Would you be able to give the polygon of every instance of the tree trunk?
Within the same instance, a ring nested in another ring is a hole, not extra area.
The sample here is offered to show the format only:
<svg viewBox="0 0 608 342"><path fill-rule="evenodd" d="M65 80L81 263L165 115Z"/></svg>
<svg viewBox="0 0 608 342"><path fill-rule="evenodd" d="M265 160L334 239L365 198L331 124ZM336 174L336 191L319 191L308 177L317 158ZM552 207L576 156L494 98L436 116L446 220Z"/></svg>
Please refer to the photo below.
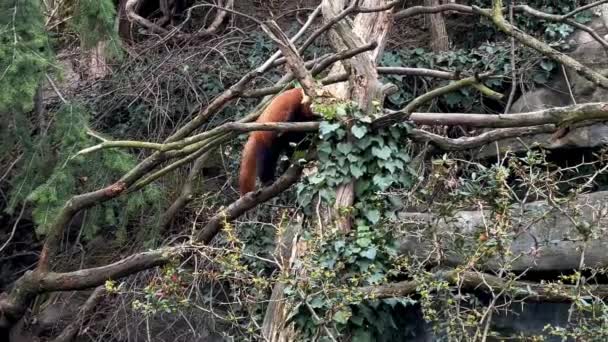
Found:
<svg viewBox="0 0 608 342"><path fill-rule="evenodd" d="M447 51L449 48L449 37L448 37L444 18L442 11L437 13L427 14L426 17L429 23L431 34L431 48L434 52ZM432 7L440 5L443 2L440 0L425 0L423 5Z"/></svg>
<svg viewBox="0 0 608 342"><path fill-rule="evenodd" d="M513 261L509 263L509 270L517 272L532 271L569 271L580 268L581 258L585 267L596 267L603 268L608 266L608 257L606 250L608 243L608 233L604 230L608 225L608 190L589 194L580 195L575 199L562 204L550 204L545 201L539 201L513 207L509 217L513 235L508 245L504 246L510 253ZM403 213L399 215L401 223L405 223L406 237L401 240L401 252L419 260L434 260L438 264L456 267L468 264L472 252L479 245L477 237L482 227L492 223L487 221L491 216L489 212L473 211L461 211L448 218L440 218L424 213ZM499 255L487 259L479 265L478 269L489 271L497 271L505 264ZM586 222L590 224L590 229L599 236L586 240L579 230L581 225Z"/></svg>
<svg viewBox="0 0 608 342"><path fill-rule="evenodd" d="M377 41L377 48L373 51L357 55L349 65L350 73L349 82L331 86L326 88L334 97L355 100L363 110L371 110L373 101L383 101L382 87L378 79L376 64L382 54L391 21L391 11L384 11L372 13L358 14L351 23L345 20L341 20L335 24L330 40L333 48L337 51L361 46L373 41ZM278 283L274 288L269 306L267 310L262 329L266 341L276 342L293 341L298 339L291 323L287 327L284 323L291 309L286 303L283 294L283 284ZM304 253L305 245L297 242L298 231L294 230L283 239L282 249L283 263L288 260L288 264L283 268L283 272L301 272L292 268L296 259ZM335 203L333 217L338 217L337 212L339 208L352 206L354 202L354 179L341 187L337 191L338 201ZM326 21L330 20L345 8L352 1L340 0L323 0L322 7L324 17ZM361 7L376 7L386 4L387 0L363 0L358 2ZM350 219L348 217L338 222L344 232L350 230ZM344 72L344 68L339 62L332 69L330 75Z"/></svg>

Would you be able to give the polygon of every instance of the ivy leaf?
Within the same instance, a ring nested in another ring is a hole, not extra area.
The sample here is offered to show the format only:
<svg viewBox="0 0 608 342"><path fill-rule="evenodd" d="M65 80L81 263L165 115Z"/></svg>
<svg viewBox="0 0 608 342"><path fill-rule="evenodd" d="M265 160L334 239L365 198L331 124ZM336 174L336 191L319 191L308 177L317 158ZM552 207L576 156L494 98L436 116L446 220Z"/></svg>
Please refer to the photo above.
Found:
<svg viewBox="0 0 608 342"><path fill-rule="evenodd" d="M338 252L345 247L346 243L344 240L338 240L334 242L334 249L337 253Z"/></svg>
<svg viewBox="0 0 608 342"><path fill-rule="evenodd" d="M347 115L346 104L342 103L336 106L336 112L337 116L345 116Z"/></svg>
<svg viewBox="0 0 608 342"><path fill-rule="evenodd" d="M364 138L366 139L360 139L355 142L356 146L361 150L363 151L367 149L372 143L372 140L368 138Z"/></svg>
<svg viewBox="0 0 608 342"><path fill-rule="evenodd" d="M358 178L362 177L365 173L365 168L360 165L356 164L350 164L350 172L353 177Z"/></svg>
<svg viewBox="0 0 608 342"><path fill-rule="evenodd" d="M387 189L392 185L393 181L392 177L388 176L382 176L381 174L377 174L372 178L373 182L381 191L385 191Z"/></svg>
<svg viewBox="0 0 608 342"><path fill-rule="evenodd" d="M358 155L354 153L352 153L346 156L349 162L354 163L359 161L360 159Z"/></svg>
<svg viewBox="0 0 608 342"><path fill-rule="evenodd" d="M329 154L333 153L332 152L332 149L331 144L327 142L323 142L318 146L318 150L319 152L323 152Z"/></svg>
<svg viewBox="0 0 608 342"><path fill-rule="evenodd" d="M390 147L386 146L380 147L382 148L374 147L372 149L372 154L377 157L384 160L388 160L389 159L391 154L391 150Z"/></svg>
<svg viewBox="0 0 608 342"><path fill-rule="evenodd" d="M374 260L377 254L377 249L374 247L372 247L368 249L361 253L359 254L362 256L370 260Z"/></svg>
<svg viewBox="0 0 608 342"><path fill-rule="evenodd" d="M360 139L364 137L368 131L366 126L353 125L351 129L352 134L358 139Z"/></svg>
<svg viewBox="0 0 608 342"><path fill-rule="evenodd" d="M355 192L358 197L363 195L369 188L371 184L370 183L369 181L365 180L359 180L361 181L357 181L355 185Z"/></svg>
<svg viewBox="0 0 608 342"><path fill-rule="evenodd" d="M348 143L339 143L337 146L337 150L341 153L345 155L347 155L351 153L353 149L353 148L352 144Z"/></svg>
<svg viewBox="0 0 608 342"><path fill-rule="evenodd" d="M365 217L373 224L375 224L379 222L380 218L380 211L376 209L372 209L365 212Z"/></svg>
<svg viewBox="0 0 608 342"><path fill-rule="evenodd" d="M379 165L387 169L390 173L394 173L397 169L399 170L403 170L404 166L404 162L398 159L392 159L385 162L379 163Z"/></svg>
<svg viewBox="0 0 608 342"><path fill-rule="evenodd" d="M322 183L325 179L321 174L317 173L310 177L309 178L309 182L312 184L317 185Z"/></svg>
<svg viewBox="0 0 608 342"><path fill-rule="evenodd" d="M338 123L330 123L323 121L325 122L321 122L319 127L319 131L323 137L324 136L327 135L335 131L339 128L340 128L340 124Z"/></svg>
<svg viewBox="0 0 608 342"><path fill-rule="evenodd" d="M383 281L384 277L383 273L377 272L373 274L366 279L369 283L373 284L377 284Z"/></svg>
<svg viewBox="0 0 608 342"><path fill-rule="evenodd" d="M348 308L343 308L335 313L333 317L333 320L338 323L342 324L346 324L351 316L352 316L352 311Z"/></svg>
<svg viewBox="0 0 608 342"><path fill-rule="evenodd" d="M350 322L355 325L359 326L363 326L364 318L358 315L354 315L350 318ZM356 336L356 333L355 334ZM354 339L353 340L354 342Z"/></svg>
<svg viewBox="0 0 608 342"><path fill-rule="evenodd" d="M364 238L358 238L356 241L357 245L359 245L361 247L368 247L371 243L372 242L370 238L362 237Z"/></svg>
<svg viewBox="0 0 608 342"><path fill-rule="evenodd" d="M309 303L312 308L321 308L324 306L325 302L321 297L314 297Z"/></svg>

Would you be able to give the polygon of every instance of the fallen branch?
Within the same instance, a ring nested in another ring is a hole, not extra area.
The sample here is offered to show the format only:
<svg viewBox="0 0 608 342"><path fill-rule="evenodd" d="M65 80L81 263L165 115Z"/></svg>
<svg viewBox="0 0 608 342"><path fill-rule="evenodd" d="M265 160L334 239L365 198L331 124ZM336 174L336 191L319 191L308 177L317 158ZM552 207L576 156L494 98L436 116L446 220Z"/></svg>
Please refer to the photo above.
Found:
<svg viewBox="0 0 608 342"><path fill-rule="evenodd" d="M136 13L140 0L126 0L125 9L128 19L137 23L141 26L155 33L168 37L186 40L206 37L216 33L220 26L223 22L228 12L232 12L234 0L225 0L225 3L221 6L203 4L207 7L212 7L217 9L217 13L212 23L206 29L202 29L197 32L192 34L180 33L179 30L184 24L190 20L193 8L204 6L202 5L193 6L187 10L187 15L184 21L171 30L166 29L158 24L152 22Z"/></svg>
<svg viewBox="0 0 608 342"><path fill-rule="evenodd" d="M117 279L148 269L165 264L173 258L186 252L189 248L182 246L163 248L146 252L136 253L116 262L103 266L62 273L33 271L28 271L16 281L11 291L0 296L0 313L7 318L9 322L17 320L23 315L29 303L39 294L47 292L81 290L102 285L107 279Z"/></svg>
<svg viewBox="0 0 608 342"><path fill-rule="evenodd" d="M86 323L86 319L91 315L98 304L104 297L106 295L105 286L99 286L93 291L82 307L79 311L74 320L64 328L60 335L55 338L52 342L70 342L74 340L80 330L82 325Z"/></svg>
<svg viewBox="0 0 608 342"><path fill-rule="evenodd" d="M528 301L545 302L570 302L575 301L582 296L593 296L603 298L608 297L608 285L587 285L580 289L575 285L567 285L552 283L539 283L502 278L485 273L469 271L438 271L431 276L435 279L444 281L468 291L483 291L489 293L504 291L505 296ZM370 299L407 297L416 293L418 288L421 284L417 281L403 281L396 283L358 288L358 291Z"/></svg>
<svg viewBox="0 0 608 342"><path fill-rule="evenodd" d="M549 124L552 124L560 126L573 124L578 122L594 120L608 120L608 102L597 102L572 105L563 107L556 107L525 113L503 114L494 115L490 114L445 113L412 113L409 119L421 125L464 125L472 127L490 127L495 128L526 127Z"/></svg>

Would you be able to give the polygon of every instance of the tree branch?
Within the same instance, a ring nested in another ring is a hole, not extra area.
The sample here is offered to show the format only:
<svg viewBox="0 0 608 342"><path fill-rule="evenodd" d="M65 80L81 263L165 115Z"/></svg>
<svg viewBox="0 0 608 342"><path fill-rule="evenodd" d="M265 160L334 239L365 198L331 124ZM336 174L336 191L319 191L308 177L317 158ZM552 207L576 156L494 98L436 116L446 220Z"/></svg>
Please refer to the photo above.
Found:
<svg viewBox="0 0 608 342"><path fill-rule="evenodd" d="M433 274L434 279L446 281L455 286L459 286L463 289L468 290L480 290L486 292L491 292L504 291L507 296L529 301L544 302L571 302L576 300L580 296L579 289L576 285L550 284L543 284L532 282L515 280L502 278L485 273L469 271L452 271L439 271ZM403 281L395 283L377 286L372 286L359 288L360 292L367 295L367 297L372 299L383 298L393 298L406 297L416 293L418 286L420 285L418 281ZM584 287L583 295L590 295L602 298L608 297L608 285L589 285Z"/></svg>
<svg viewBox="0 0 608 342"><path fill-rule="evenodd" d="M418 129L413 129L409 136L414 141L419 143L424 142L429 142L435 145L442 150L447 151L460 151L480 147L496 141L510 138L542 133L547 133L555 131L556 125L541 125L537 126L518 128L509 128L492 130L473 137L450 138L438 135L433 133Z"/></svg>
<svg viewBox="0 0 608 342"><path fill-rule="evenodd" d="M279 178L271 185L249 193L239 199L226 208L222 210L208 221L204 228L196 234L195 240L205 243L209 243L222 228L225 224L234 220L249 210L266 201L278 195L287 189L299 180L301 174L303 169L303 165L298 165L294 164ZM310 152L307 159L311 157Z"/></svg>
<svg viewBox="0 0 608 342"><path fill-rule="evenodd" d="M106 295L105 286L99 286L94 290L79 311L77 315L73 321L64 328L60 335L55 338L52 342L70 342L74 340L81 328L81 327L86 321L89 315L91 315L98 304L104 297Z"/></svg>
<svg viewBox="0 0 608 342"><path fill-rule="evenodd" d="M479 85L481 80L489 76L491 74L487 73L482 75L465 78L427 92L411 101L407 106L400 110L392 112L377 119L373 123L373 128L385 127L401 121L407 120L416 108L425 103L437 97L460 89L468 86ZM494 93L491 89L489 93Z"/></svg>

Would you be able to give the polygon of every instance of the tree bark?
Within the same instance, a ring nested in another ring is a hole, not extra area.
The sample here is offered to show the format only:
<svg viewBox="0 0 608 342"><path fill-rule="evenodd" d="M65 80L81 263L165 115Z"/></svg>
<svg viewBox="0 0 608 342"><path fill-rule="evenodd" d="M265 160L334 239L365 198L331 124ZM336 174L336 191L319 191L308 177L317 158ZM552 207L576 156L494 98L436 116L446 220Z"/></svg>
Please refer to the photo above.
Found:
<svg viewBox="0 0 608 342"><path fill-rule="evenodd" d="M608 198L608 190L589 194L580 195L575 199L559 206L550 204L545 201L534 202L513 208L510 215L513 237L508 246L503 246L511 252L510 270L515 272L532 271L569 271L580 268L581 257L584 259L584 267L597 267L602 268L608 266L608 256L606 252L608 245L608 234L605 229L608 225L608 212L606 205ZM490 213L478 211L462 211L456 213L450 218L440 218L424 213L403 213L399 214L401 223L405 223L406 237L401 240L401 253L423 260L431 257L436 263L456 267L470 263L471 251L478 247L477 236L487 223ZM477 269L489 271L497 271L503 266L504 262L499 255L481 262ZM591 229L599 235L586 240L579 231L582 222L589 222ZM459 245L463 240L465 245Z"/></svg>
<svg viewBox="0 0 608 342"><path fill-rule="evenodd" d="M430 28L431 34L431 42L430 44L432 51L436 52L447 51L449 48L449 39L446 28L445 20L442 11L437 13L431 13L426 15L426 19L428 20ZM425 6L436 6L441 5L442 0L425 0L424 2Z"/></svg>
<svg viewBox="0 0 608 342"><path fill-rule="evenodd" d="M349 82L330 86L326 88L336 98L350 99L356 102L363 111L371 111L373 101L383 102L382 86L379 81L377 70L377 63L383 52L391 22L391 10L381 12L365 13L358 14L353 21L341 20L334 25L330 38L330 42L333 48L338 51L346 47L351 49L371 41L377 42L377 46L373 51L356 56L347 66L350 70ZM354 192L355 184L352 180L339 187L336 191L336 199L333 216L337 220L339 228L347 233L351 228L351 219L347 216L340 217L339 213L341 208L351 207L355 200ZM321 5L326 22L338 15L347 4L346 0L334 1L325 0ZM386 0L365 0L357 2L359 6L368 8L379 7L386 4ZM329 76L341 73L345 70L343 64L336 64L331 70Z"/></svg>

